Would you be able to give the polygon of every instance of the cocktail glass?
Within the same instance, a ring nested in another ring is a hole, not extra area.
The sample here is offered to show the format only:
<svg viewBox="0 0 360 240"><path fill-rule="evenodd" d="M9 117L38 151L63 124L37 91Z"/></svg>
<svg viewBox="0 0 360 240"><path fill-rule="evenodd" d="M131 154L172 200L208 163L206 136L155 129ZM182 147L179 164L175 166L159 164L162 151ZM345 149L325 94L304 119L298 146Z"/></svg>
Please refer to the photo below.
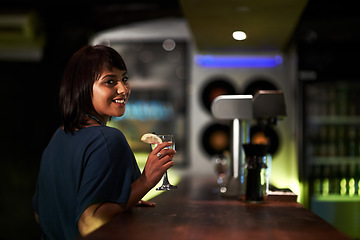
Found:
<svg viewBox="0 0 360 240"><path fill-rule="evenodd" d="M170 183L168 179L168 176L167 171L166 171L163 176L163 182L161 186L155 189L159 191L164 190L170 190L175 189L178 187L171 184ZM172 142L172 145L168 147L167 148L176 150L175 149L175 140L173 135L158 135L159 138L161 138L162 142ZM153 150L157 147L158 144L151 144L152 151Z"/></svg>

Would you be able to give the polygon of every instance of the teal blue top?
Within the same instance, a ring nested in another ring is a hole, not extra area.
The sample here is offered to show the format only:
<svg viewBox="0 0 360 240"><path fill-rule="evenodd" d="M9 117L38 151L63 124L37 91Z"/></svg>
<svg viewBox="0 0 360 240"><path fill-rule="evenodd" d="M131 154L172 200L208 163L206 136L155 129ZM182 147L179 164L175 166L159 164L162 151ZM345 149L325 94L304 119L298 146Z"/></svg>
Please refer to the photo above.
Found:
<svg viewBox="0 0 360 240"><path fill-rule="evenodd" d="M93 126L76 131L74 134L66 133L60 128L56 131L49 144L43 153L35 192L33 199L33 207L39 216L39 222L43 235L43 239L77 239L78 235L77 223L84 210L91 204L108 202L121 203L127 203L131 190L131 184L140 177L140 171L138 167L132 151L127 141L122 132L114 128L103 126Z"/></svg>

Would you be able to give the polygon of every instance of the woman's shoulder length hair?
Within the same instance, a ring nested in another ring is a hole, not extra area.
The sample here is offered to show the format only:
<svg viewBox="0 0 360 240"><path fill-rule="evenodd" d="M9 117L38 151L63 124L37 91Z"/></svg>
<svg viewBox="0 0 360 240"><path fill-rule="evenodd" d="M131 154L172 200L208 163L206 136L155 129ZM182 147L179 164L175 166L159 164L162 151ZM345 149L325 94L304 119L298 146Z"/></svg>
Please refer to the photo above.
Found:
<svg viewBox="0 0 360 240"><path fill-rule="evenodd" d="M86 126L86 114L97 115L97 114L92 103L93 87L94 82L98 80L104 70L111 70L115 68L127 71L126 66L120 54L115 50L113 48L101 45L97 45L95 46L86 46L77 51L70 60L64 74L60 89L59 99L62 121L65 132L73 132Z"/></svg>

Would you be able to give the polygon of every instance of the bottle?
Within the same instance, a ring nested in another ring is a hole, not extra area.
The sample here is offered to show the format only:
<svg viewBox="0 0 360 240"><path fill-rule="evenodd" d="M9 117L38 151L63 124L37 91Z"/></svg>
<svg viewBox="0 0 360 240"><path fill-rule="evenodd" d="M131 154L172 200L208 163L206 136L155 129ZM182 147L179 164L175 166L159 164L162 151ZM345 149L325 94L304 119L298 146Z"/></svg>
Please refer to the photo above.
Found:
<svg viewBox="0 0 360 240"><path fill-rule="evenodd" d="M317 129L316 131L312 131L310 130L308 131L312 133L310 134L314 134L311 137L312 144L309 144L309 152L313 157L320 156L321 156L322 150L322 144L321 129Z"/></svg>
<svg viewBox="0 0 360 240"><path fill-rule="evenodd" d="M348 155L349 157L353 157L358 156L356 155L358 150L356 148L356 130L355 126L349 126L348 129Z"/></svg>
<svg viewBox="0 0 360 240"><path fill-rule="evenodd" d="M322 193L322 179L321 166L317 165L313 165L311 168L311 191L312 195L317 196L321 195Z"/></svg>
<svg viewBox="0 0 360 240"><path fill-rule="evenodd" d="M330 168L330 179L329 194L335 195L339 195L340 193L340 179L341 179L339 170L339 166L337 165L331 165Z"/></svg>
<svg viewBox="0 0 360 240"><path fill-rule="evenodd" d="M359 126L356 130L356 134L355 147L355 156L360 156L360 128Z"/></svg>
<svg viewBox="0 0 360 240"><path fill-rule="evenodd" d="M264 176L265 171L264 171L267 167L264 161L264 157L268 150L268 145L254 144L243 144L243 148L245 152L246 158L245 157L247 174L246 187L246 201L253 202L259 202L263 201L266 194L266 184L265 180L266 176Z"/></svg>
<svg viewBox="0 0 360 240"><path fill-rule="evenodd" d="M359 190L360 184L360 163L358 163L354 166L356 166L355 171L354 178L355 184L354 189L355 187L355 191L354 195L356 196L360 196L360 188Z"/></svg>
<svg viewBox="0 0 360 240"><path fill-rule="evenodd" d="M342 196L346 196L348 192L348 188L347 173L347 166L345 164L341 164L340 167L340 172L341 176L340 183L340 195Z"/></svg>
<svg viewBox="0 0 360 240"><path fill-rule="evenodd" d="M348 167L349 167L348 185L348 195L351 197L355 196L355 175L356 167L355 163L350 163Z"/></svg>
<svg viewBox="0 0 360 240"><path fill-rule="evenodd" d="M323 170L322 185L322 196L327 196L329 194L330 190L330 166L328 165L324 165L322 166Z"/></svg>
<svg viewBox="0 0 360 240"><path fill-rule="evenodd" d="M319 150L317 155L322 157L330 155L329 154L328 148L329 144L328 137L328 129L326 125L322 125L321 128L319 136L319 140L318 142L319 146Z"/></svg>
<svg viewBox="0 0 360 240"><path fill-rule="evenodd" d="M346 156L346 144L345 131L345 127L341 125L339 125L337 131L338 129L337 140L337 154L335 155L340 156Z"/></svg>
<svg viewBox="0 0 360 240"><path fill-rule="evenodd" d="M331 157L335 157L337 154L339 149L338 146L339 143L337 142L336 135L336 127L333 125L329 127L328 151L328 156Z"/></svg>

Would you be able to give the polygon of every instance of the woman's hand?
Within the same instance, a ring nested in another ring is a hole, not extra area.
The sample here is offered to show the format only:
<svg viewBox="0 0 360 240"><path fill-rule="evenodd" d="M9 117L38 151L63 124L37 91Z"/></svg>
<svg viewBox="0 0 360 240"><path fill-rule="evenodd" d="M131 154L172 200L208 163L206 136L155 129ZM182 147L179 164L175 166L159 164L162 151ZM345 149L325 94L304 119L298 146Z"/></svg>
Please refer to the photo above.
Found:
<svg viewBox="0 0 360 240"><path fill-rule="evenodd" d="M156 203L148 201L140 200L136 206L139 207L155 207L156 205Z"/></svg>
<svg viewBox="0 0 360 240"><path fill-rule="evenodd" d="M163 143L158 145L149 155L142 175L144 176L147 184L150 188L154 187L160 180L163 175L167 169L168 169L174 165L174 163L172 160L174 154L176 154L176 151L172 149L167 148L165 148L170 146L173 144L170 142L165 142Z"/></svg>

